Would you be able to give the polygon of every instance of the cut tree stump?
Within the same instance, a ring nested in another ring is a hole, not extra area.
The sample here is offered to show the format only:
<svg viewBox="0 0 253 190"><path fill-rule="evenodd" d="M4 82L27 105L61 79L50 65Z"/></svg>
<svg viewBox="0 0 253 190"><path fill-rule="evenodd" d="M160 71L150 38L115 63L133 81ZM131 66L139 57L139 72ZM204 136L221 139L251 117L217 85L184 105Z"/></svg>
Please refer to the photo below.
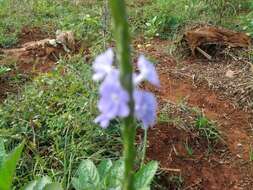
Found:
<svg viewBox="0 0 253 190"><path fill-rule="evenodd" d="M220 47L241 48L249 48L251 45L251 38L247 35L245 33L232 31L232 30L225 29L212 26L201 26L203 27L198 27L189 31L185 32L183 39L186 40L188 46L191 51L193 56L196 56L196 50L202 54L205 57L210 60L212 58L208 53L208 52L203 50L201 47L203 47L207 45L216 45Z"/></svg>

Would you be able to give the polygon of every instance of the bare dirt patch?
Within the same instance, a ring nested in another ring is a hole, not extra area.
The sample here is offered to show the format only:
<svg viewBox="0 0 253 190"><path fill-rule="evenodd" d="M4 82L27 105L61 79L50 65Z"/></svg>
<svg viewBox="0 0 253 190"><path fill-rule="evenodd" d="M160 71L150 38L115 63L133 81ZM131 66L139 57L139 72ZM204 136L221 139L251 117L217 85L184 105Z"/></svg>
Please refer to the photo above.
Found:
<svg viewBox="0 0 253 190"><path fill-rule="evenodd" d="M182 76L187 76L193 78L195 83L203 82L207 84L209 88L219 92L225 99L229 99L237 106L247 111L252 110L253 106L253 65L250 63L242 61L237 61L233 60L214 62L214 63L201 60L193 62L192 61L188 62L184 62L181 64L182 68L177 70L178 74Z"/></svg>
<svg viewBox="0 0 253 190"><path fill-rule="evenodd" d="M252 170L239 159L232 156L230 152L225 148L218 147L212 152L208 154L204 144L196 144L196 141L190 134L171 125L162 124L154 127L149 133L149 145L147 154L149 159L158 160L160 163L161 169L165 174L161 181L164 187L171 187L170 189L208 189L212 190L223 189L225 190L246 189L250 190L253 184L252 179ZM177 186L171 186L171 180L169 179L171 175L176 176L181 176L184 183L181 188ZM188 155L185 145L186 141L188 141L188 146L193 147L193 155ZM156 189L162 189L161 187Z"/></svg>
<svg viewBox="0 0 253 190"><path fill-rule="evenodd" d="M248 81L251 76L250 72L246 72L242 75L243 69L249 71L249 67L245 69L246 65L237 65L235 63L233 68L229 68L229 62L210 63L206 60L199 61L194 59L178 63L171 58L163 49L171 43L167 42L159 43L159 39L144 43L139 41L137 44L143 43L138 49L143 52L159 61L157 65L161 82L161 89L158 90L148 86L145 88L150 88L159 96L160 108L165 102L170 101L179 104L186 101L188 107L200 109L211 120L215 121L225 144L216 146L212 151L207 153L206 143L200 143L196 144L196 138L193 138L192 134L180 128L181 122L173 125L166 123L161 123L155 126L153 130L149 132L149 140L148 157L159 161L163 171L170 175L165 175L161 183L165 182L165 187L170 187L166 180L172 175L182 176L184 183L182 189L252 189L253 185L253 164L249 160L249 154L253 139L253 119L252 108L246 104L239 105L235 93L229 88L211 88L215 83L209 83L203 77L211 77L217 84L222 83L230 84L235 89L240 87L246 91L246 86L240 86L243 82ZM224 78L228 69L234 70L237 66L237 70L242 69L237 76L233 80L229 79L225 82ZM193 148L194 156L188 156L185 146L186 138ZM177 114L173 113L169 117L177 117ZM224 67L222 75L218 70ZM189 115L189 113L180 112L181 115ZM249 94L243 96L250 99ZM153 44L149 47L145 44ZM244 112L241 108L247 108ZM218 66L219 69L213 69ZM170 189L176 189L175 186Z"/></svg>
<svg viewBox="0 0 253 190"><path fill-rule="evenodd" d="M29 27L23 27L19 36L19 45L21 45L21 46L26 43L28 42L37 41L44 39L54 37L52 36L51 36L47 33L41 30L40 28L36 27L31 28Z"/></svg>
<svg viewBox="0 0 253 190"><path fill-rule="evenodd" d="M164 74L160 76L162 84L162 89L160 93L160 97L165 100L170 100L176 102L182 101L183 99L188 102L189 106L197 107L201 109L207 117L213 120L218 121L220 130L223 132L229 147L231 152L238 154L245 159L248 159L250 146L253 141L251 124L253 124L253 119L251 114L240 110L236 109L231 102L221 99L216 93L212 91L207 88L195 87L189 82L185 80L169 78ZM241 144L240 153L238 149L238 144Z"/></svg>

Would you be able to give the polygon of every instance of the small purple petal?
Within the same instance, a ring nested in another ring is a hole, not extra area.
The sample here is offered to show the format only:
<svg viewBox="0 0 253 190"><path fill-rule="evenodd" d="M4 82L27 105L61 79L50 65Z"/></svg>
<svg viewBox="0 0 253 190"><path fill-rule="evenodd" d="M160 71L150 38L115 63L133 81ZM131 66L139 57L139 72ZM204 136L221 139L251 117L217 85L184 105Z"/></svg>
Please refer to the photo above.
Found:
<svg viewBox="0 0 253 190"><path fill-rule="evenodd" d="M143 123L144 128L147 128L154 125L156 120L156 114L157 104L155 96L152 93L140 90L136 90L134 93L135 107L135 115L137 119Z"/></svg>
<svg viewBox="0 0 253 190"><path fill-rule="evenodd" d="M99 125L103 128L107 128L109 125L110 121L111 120L104 115L102 114L100 115L95 119L95 123L99 123Z"/></svg>
<svg viewBox="0 0 253 190"><path fill-rule="evenodd" d="M135 85L136 85L143 81L143 80L147 80L148 81L152 84L159 87L160 85L159 78L157 73L153 64L149 61L142 55L138 58L137 64L140 71L140 74L135 77L134 76L134 81Z"/></svg>
<svg viewBox="0 0 253 190"><path fill-rule="evenodd" d="M113 65L112 67L113 62L114 54L112 49L110 47L108 50L98 56L95 60L92 67L93 67L94 72L93 76L93 80L98 81L100 81L101 80L113 70Z"/></svg>

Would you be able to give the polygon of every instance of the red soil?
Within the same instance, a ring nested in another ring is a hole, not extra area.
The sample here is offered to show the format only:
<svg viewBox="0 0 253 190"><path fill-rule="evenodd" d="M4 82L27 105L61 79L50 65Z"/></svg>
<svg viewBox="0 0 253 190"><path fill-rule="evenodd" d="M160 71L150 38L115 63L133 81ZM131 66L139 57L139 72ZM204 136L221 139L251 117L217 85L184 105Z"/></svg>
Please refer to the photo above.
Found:
<svg viewBox="0 0 253 190"><path fill-rule="evenodd" d="M40 28L36 27L32 28L28 27L23 27L23 28L19 37L19 43L20 45L24 44L28 42L37 41L50 37L47 33L42 31Z"/></svg>
<svg viewBox="0 0 253 190"><path fill-rule="evenodd" d="M159 98L161 103L171 101L176 103L186 99L187 106L200 108L208 118L217 122L218 128L222 135L225 143L217 146L208 154L205 142L197 143L192 135L183 130L171 125L164 123L159 124L149 131L149 135L148 159L160 161L160 168L168 174L167 179L171 175L179 175L183 177L184 181L183 189L232 190L240 189L247 190L253 189L253 163L249 161L249 156L250 148L253 142L253 133L252 129L253 121L253 113L244 112L240 109L235 107L229 100L222 99L219 93L209 89L207 85L203 84L195 86L192 80L183 78L179 78L175 74L171 74L170 70L176 68L176 63L161 50L167 42L162 42L155 40L150 48L140 48L149 55L160 61L157 65L161 82L161 90L153 90ZM188 155L185 146L187 141L193 149L193 156ZM171 187L165 177L162 181L165 187L170 187L169 189L176 189L176 187Z"/></svg>

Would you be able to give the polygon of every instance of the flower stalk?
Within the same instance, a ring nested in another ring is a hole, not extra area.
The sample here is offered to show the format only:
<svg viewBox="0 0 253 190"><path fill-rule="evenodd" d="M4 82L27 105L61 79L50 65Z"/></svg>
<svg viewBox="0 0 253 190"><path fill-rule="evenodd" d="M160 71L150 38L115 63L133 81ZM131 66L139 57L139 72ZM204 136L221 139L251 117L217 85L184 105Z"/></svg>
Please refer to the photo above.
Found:
<svg viewBox="0 0 253 190"><path fill-rule="evenodd" d="M124 150L123 154L125 170L124 175L123 190L134 190L133 184L134 164L136 152L134 143L135 141L136 129L134 121L134 110L133 91L133 87L132 74L133 70L130 59L130 37L128 27L127 17L125 8L125 4L124 0L110 0L109 2L113 21L115 41L116 41L117 59L119 65L120 71L120 79L122 87L128 92L130 98L129 103L130 113L128 117L124 118L124 125L122 130L123 144Z"/></svg>
<svg viewBox="0 0 253 190"><path fill-rule="evenodd" d="M147 143L147 137L148 129L144 129L143 145L142 152L141 163L140 167L142 168L144 165L146 155Z"/></svg>

